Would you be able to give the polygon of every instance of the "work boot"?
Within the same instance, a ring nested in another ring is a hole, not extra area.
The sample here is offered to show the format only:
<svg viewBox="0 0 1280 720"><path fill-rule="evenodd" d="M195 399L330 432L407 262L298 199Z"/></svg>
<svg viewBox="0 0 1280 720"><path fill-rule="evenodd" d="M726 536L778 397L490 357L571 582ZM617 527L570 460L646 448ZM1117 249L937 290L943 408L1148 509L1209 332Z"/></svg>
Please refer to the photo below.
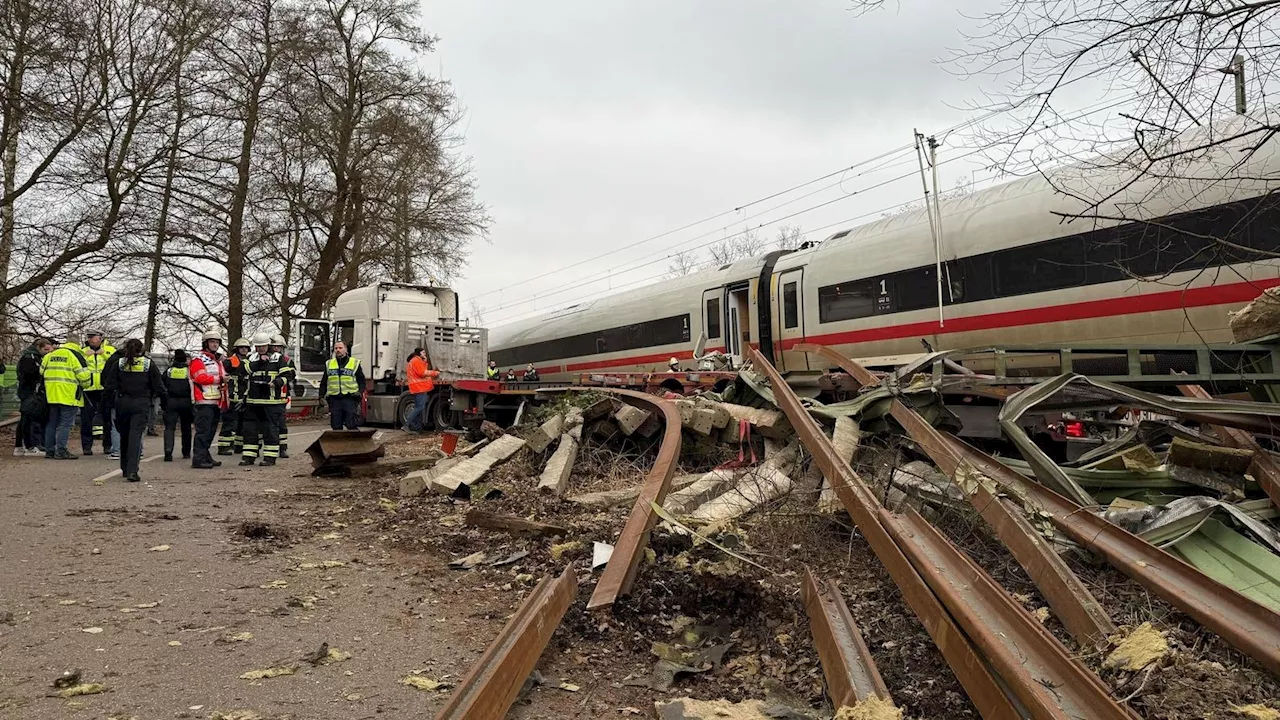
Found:
<svg viewBox="0 0 1280 720"><path fill-rule="evenodd" d="M87 456L92 456L94 453L92 448L86 448L88 449L83 449L82 454L82 455Z"/></svg>
<svg viewBox="0 0 1280 720"><path fill-rule="evenodd" d="M285 450L281 450L278 456L278 458L283 459L288 459L289 455L287 451Z"/></svg>
<svg viewBox="0 0 1280 720"><path fill-rule="evenodd" d="M252 466L256 464L255 460L251 458L243 458L238 465L243 466Z"/></svg>
<svg viewBox="0 0 1280 720"><path fill-rule="evenodd" d="M228 456L233 454L232 448L224 448L220 447L217 452L217 455L224 456Z"/></svg>
<svg viewBox="0 0 1280 720"><path fill-rule="evenodd" d="M139 482L140 478L139 474L133 473L125 478L127 482Z"/></svg>
<svg viewBox="0 0 1280 720"><path fill-rule="evenodd" d="M165 453L163 459L164 462L172 462L173 460L173 455L170 453Z"/></svg>
<svg viewBox="0 0 1280 720"><path fill-rule="evenodd" d="M190 459L191 457L191 453L183 453L182 456L183 459Z"/></svg>
<svg viewBox="0 0 1280 720"><path fill-rule="evenodd" d="M276 463L276 458L264 458L262 462L262 466L274 466Z"/></svg>
<svg viewBox="0 0 1280 720"><path fill-rule="evenodd" d="M58 449L54 457L60 460L72 460L79 459L79 456L75 455L64 449Z"/></svg>

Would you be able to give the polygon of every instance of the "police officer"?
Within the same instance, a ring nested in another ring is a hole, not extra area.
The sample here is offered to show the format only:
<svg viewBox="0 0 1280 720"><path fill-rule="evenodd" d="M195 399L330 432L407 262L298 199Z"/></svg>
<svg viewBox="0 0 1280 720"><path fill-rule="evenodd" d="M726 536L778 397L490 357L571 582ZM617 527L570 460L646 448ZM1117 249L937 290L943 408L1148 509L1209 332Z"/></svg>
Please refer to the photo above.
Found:
<svg viewBox="0 0 1280 720"><path fill-rule="evenodd" d="M536 382L540 381L540 376L533 364L534 363L528 363L522 379L526 382Z"/></svg>
<svg viewBox="0 0 1280 720"><path fill-rule="evenodd" d="M272 336L270 349L272 353L280 356L282 364L281 375L286 377L286 381L280 388L281 411L278 416L279 458L288 458L288 432L286 416L290 405L296 378L296 367L293 360L285 351L286 340L280 333Z"/></svg>
<svg viewBox="0 0 1280 720"><path fill-rule="evenodd" d="M278 429L282 420L285 402L281 391L288 383L288 373L281 371L285 368L283 354L270 352L271 337L265 333L258 333L253 336L254 352L248 357L249 384L247 393L243 427L244 443L241 465L253 466L261 456L263 466L274 466L280 453Z"/></svg>
<svg viewBox="0 0 1280 720"><path fill-rule="evenodd" d="M173 353L171 366L163 372L163 377L167 393L162 402L162 408L164 412L164 462L172 462L175 443L175 434L180 429L182 458L187 459L191 458L192 440L193 408L187 353L182 349L176 349Z"/></svg>
<svg viewBox="0 0 1280 720"><path fill-rule="evenodd" d="M81 411L80 420L81 449L84 455L92 456L95 439L101 437L103 452L114 457L111 412L104 389L102 377L108 361L115 352L115 348L104 342L104 333L98 329L90 329L85 332L86 345L79 348L92 375L89 387L85 389L84 396L85 401Z"/></svg>
<svg viewBox="0 0 1280 720"><path fill-rule="evenodd" d="M321 399L327 400L330 413L331 430L356 429L358 425L358 410L363 389L365 385L365 377L358 359L348 355L346 343L340 341L334 344L334 357L327 361L325 375L320 388Z"/></svg>
<svg viewBox="0 0 1280 720"><path fill-rule="evenodd" d="M143 354L143 345L141 340L135 338L126 341L123 352L112 359L104 373L104 390L111 399L115 410L117 427L121 442L117 449L122 473L127 482L138 482L142 439L153 398L160 398L163 404L167 395L166 388L159 372L150 359Z"/></svg>
<svg viewBox="0 0 1280 720"><path fill-rule="evenodd" d="M77 343L69 342L46 354L41 361L41 373L45 387L48 411L45 429L45 459L79 459L76 455L69 453L68 446L70 431L76 416L84 404L84 389L91 385L92 375Z"/></svg>
<svg viewBox="0 0 1280 720"><path fill-rule="evenodd" d="M227 376L228 396L228 405L222 414L222 425L218 443L218 455L230 455L242 453L243 447L243 420L246 395L248 387L248 368L247 364L251 349L250 342L244 338L240 338L235 341L231 354L223 360L224 370Z"/></svg>
<svg viewBox="0 0 1280 720"><path fill-rule="evenodd" d="M495 381L499 380L500 374L495 360L489 360L487 371L487 379Z"/></svg>

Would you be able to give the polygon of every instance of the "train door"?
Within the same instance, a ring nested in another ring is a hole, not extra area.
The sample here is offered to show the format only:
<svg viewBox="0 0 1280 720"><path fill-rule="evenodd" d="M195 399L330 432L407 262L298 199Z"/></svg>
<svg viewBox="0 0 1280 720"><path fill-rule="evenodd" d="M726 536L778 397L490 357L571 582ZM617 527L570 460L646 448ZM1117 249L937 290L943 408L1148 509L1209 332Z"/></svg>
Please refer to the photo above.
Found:
<svg viewBox="0 0 1280 720"><path fill-rule="evenodd" d="M809 369L807 354L794 351L793 346L804 339L804 315L802 286L803 268L798 268L775 275L774 288L773 338L775 343L775 356L779 370L790 372Z"/></svg>
<svg viewBox="0 0 1280 720"><path fill-rule="evenodd" d="M703 330L702 335L705 339L704 353L719 350L723 350L727 353L723 328L725 324L724 288L718 287L713 289L705 290L703 294L702 309Z"/></svg>
<svg viewBox="0 0 1280 720"><path fill-rule="evenodd" d="M736 367L740 367L745 360L745 348L751 344L751 324L750 291L749 283L744 282L726 287L727 316L726 339L726 354L731 357Z"/></svg>

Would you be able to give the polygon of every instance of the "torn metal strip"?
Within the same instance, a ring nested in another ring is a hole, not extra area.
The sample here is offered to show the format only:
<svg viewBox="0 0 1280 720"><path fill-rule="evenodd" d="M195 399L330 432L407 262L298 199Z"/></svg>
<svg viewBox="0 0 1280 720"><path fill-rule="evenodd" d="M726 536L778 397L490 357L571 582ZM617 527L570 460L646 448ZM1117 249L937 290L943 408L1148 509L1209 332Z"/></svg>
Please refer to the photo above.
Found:
<svg viewBox="0 0 1280 720"><path fill-rule="evenodd" d="M1110 697L1108 688L988 575L915 512L895 515L880 507L868 489L853 477L853 470L835 455L834 448L775 369L757 352L748 353L754 367L767 376L780 405L815 458L826 458L841 481L836 486L840 499L910 602L914 590L910 580L924 581L931 592L922 600L933 600L934 607L910 603L930 632L940 619L960 625L969 640L967 649L985 659L1032 718L1109 718L1130 720L1137 717ZM947 645L935 635L935 643L951 663ZM952 664L963 685L969 689L961 669ZM882 533L889 536L887 543L871 537ZM908 574L899 566L904 560L913 572ZM978 698L973 698L980 711L986 714Z"/></svg>
<svg viewBox="0 0 1280 720"><path fill-rule="evenodd" d="M802 598L808 615L815 644L827 681L828 693L835 707L849 706L876 696L887 701L892 700L875 663L847 606L836 585L831 581L817 579L806 566L801 588Z"/></svg>
<svg viewBox="0 0 1280 720"><path fill-rule="evenodd" d="M436 716L437 720L501 720L515 701L526 679L535 666L542 652L577 594L577 580L572 567L568 567L554 581L550 575L544 577L462 681L445 706Z"/></svg>
<svg viewBox="0 0 1280 720"><path fill-rule="evenodd" d="M588 609L610 608L619 597L629 594L647 547L651 531L658 519L652 508L653 503L661 506L668 492L681 450L682 438L680 416L677 407L671 402L646 393L616 388L584 387L580 388L567 387L545 390L541 392L585 391L610 394L647 407L653 413L662 415L665 427L658 454L630 514L616 543L614 552L604 570L588 604Z"/></svg>

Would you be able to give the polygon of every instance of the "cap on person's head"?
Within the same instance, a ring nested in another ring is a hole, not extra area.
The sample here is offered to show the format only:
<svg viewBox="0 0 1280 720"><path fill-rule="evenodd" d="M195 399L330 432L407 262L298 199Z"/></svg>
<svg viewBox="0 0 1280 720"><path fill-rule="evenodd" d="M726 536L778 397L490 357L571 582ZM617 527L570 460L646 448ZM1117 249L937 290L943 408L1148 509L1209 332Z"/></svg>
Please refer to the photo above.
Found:
<svg viewBox="0 0 1280 720"><path fill-rule="evenodd" d="M96 336L101 337L105 335L101 329L91 328L86 331L85 335L86 339Z"/></svg>

